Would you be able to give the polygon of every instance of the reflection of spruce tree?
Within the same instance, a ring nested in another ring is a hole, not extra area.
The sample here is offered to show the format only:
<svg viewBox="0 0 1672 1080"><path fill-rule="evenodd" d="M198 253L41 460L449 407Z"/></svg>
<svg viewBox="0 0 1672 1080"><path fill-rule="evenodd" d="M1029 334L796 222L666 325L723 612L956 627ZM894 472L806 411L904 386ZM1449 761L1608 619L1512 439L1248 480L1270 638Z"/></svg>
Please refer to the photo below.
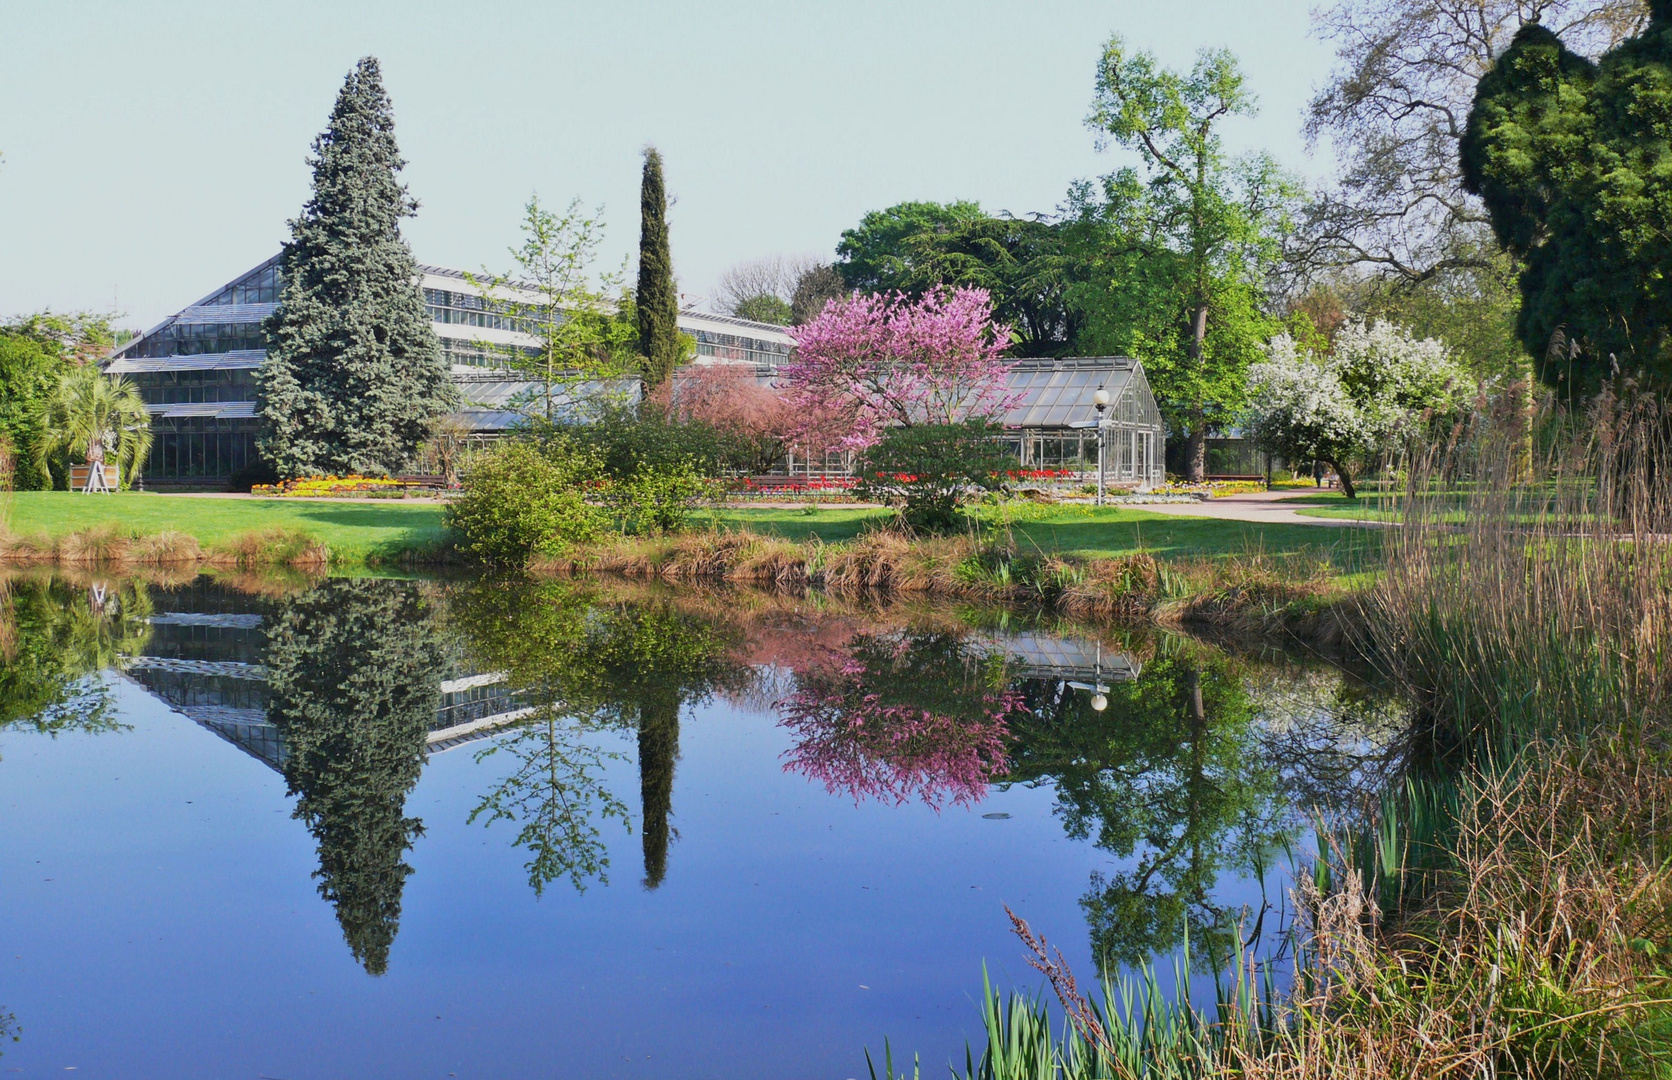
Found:
<svg viewBox="0 0 1672 1080"><path fill-rule="evenodd" d="M679 748L680 696L678 688L672 688L662 693L644 695L638 705L638 740L642 817L642 838L645 888L656 889L664 878L671 831L669 821L672 808L672 789Z"/></svg>
<svg viewBox="0 0 1672 1080"><path fill-rule="evenodd" d="M437 714L443 652L435 626L416 589L408 583L379 580L333 580L286 604L269 631L266 659L270 692L269 716L283 737L287 752L285 775L291 793L299 796L294 816L306 822L318 844L320 893L333 903L349 949L370 974L383 974L398 924L405 877L412 872L402 857L422 828L420 821L403 816L405 798L417 780L424 760L426 730Z"/></svg>
<svg viewBox="0 0 1672 1080"><path fill-rule="evenodd" d="M1276 822L1275 777L1254 751L1253 712L1245 684L1224 658L1185 654L1157 656L1135 681L1113 686L1105 713L1092 712L1086 696L1048 683L1028 688L1035 719L1016 726L1018 744L1010 780L1054 779L1066 831L1124 859L1138 856L1133 868L1108 875L1093 874L1092 889L1081 901L1090 925L1094 954L1104 966L1130 965L1177 946L1188 926L1196 956L1210 966L1230 947L1236 914L1215 904L1210 894L1220 872L1228 867L1249 868L1281 839L1282 827Z"/></svg>

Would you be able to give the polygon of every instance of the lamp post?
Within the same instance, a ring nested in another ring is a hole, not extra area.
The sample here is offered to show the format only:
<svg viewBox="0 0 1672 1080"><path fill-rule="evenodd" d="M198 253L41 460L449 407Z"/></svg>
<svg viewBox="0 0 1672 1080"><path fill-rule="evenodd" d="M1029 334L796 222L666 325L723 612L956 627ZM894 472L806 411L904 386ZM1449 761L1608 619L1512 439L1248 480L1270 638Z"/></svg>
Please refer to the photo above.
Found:
<svg viewBox="0 0 1672 1080"><path fill-rule="evenodd" d="M1097 414L1097 440L1098 454L1097 465L1098 469L1096 499L1096 505L1100 507L1105 504L1105 445L1104 416L1111 399L1108 390L1100 386L1093 395L1093 404Z"/></svg>

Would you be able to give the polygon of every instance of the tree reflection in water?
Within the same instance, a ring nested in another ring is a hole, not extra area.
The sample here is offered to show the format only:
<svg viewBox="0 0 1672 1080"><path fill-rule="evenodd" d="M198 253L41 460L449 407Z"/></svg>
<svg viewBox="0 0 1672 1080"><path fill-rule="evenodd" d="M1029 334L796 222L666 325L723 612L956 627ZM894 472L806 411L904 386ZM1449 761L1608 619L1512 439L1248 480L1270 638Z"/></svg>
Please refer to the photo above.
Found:
<svg viewBox="0 0 1672 1080"><path fill-rule="evenodd" d="M403 857L423 828L420 820L404 816L404 804L423 767L428 726L436 718L444 651L433 613L411 582L333 579L281 604L267 634L268 719L280 730L286 749L284 773L290 793L299 798L293 815L304 822L317 841L319 892L333 903L347 945L369 974L383 974L398 927L405 878L413 872Z"/></svg>
<svg viewBox="0 0 1672 1080"><path fill-rule="evenodd" d="M1213 891L1221 872L1258 870L1273 852L1288 845L1293 820L1278 798L1278 774L1261 756L1254 711L1240 671L1226 656L1190 646L1175 646L1148 660L1137 679L1110 687L1106 711L1092 710L1088 695L1040 683L1027 688L1034 715L1017 728L1011 782L1052 782L1065 831L1132 865L1110 874L1095 873L1082 904L1089 922L1094 956L1105 969L1134 964L1179 946L1187 929L1198 957L1211 967L1231 949L1240 913L1215 901Z"/></svg>
<svg viewBox="0 0 1672 1080"><path fill-rule="evenodd" d="M947 803L966 806L984 798L990 780L1006 771L1008 722L1023 710L1021 695L1009 687L1002 659L969 649L961 634L907 629L891 633L858 633L841 649L797 675L797 689L781 704L782 724L797 737L784 766L821 782L828 792L901 804L917 799L938 809Z"/></svg>
<svg viewBox="0 0 1672 1080"><path fill-rule="evenodd" d="M741 688L751 680L751 671L733 657L739 638L729 626L681 611L668 599L646 596L630 603L608 602L575 582L477 582L454 591L451 610L475 668L503 671L538 719L479 753L479 760L507 752L519 762L510 775L483 798L471 817L521 822L517 843L534 853L526 868L535 893L564 875L579 889L591 877L607 881L608 857L597 823L606 816L629 821L628 809L602 785L601 766L610 755L593 747L592 739L599 730L632 730L637 736L645 888L655 889L665 877L669 844L678 835L671 825L673 780L679 752L680 710L719 690Z"/></svg>
<svg viewBox="0 0 1672 1080"><path fill-rule="evenodd" d="M102 672L141 650L149 636L150 594L144 583L93 578L74 582L61 578L0 576L0 730L17 729L52 735L71 732L94 733L119 730L110 689Z"/></svg>

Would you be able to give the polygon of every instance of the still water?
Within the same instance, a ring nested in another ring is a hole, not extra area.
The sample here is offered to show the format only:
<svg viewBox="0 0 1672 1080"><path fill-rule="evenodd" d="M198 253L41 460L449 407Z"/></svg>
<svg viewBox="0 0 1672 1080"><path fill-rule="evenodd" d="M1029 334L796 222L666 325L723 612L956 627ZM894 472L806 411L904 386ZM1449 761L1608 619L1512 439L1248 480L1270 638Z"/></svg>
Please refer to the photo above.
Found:
<svg viewBox="0 0 1672 1080"><path fill-rule="evenodd" d="M1387 764L1398 712L1328 665L1222 651L1190 639L1039 622L1018 613L551 581L200 578L188 581L16 576L0 597L0 1076L273 1078L396 1077L865 1077L864 1048L920 1054L929 1075L981 1044L977 1006L984 964L998 987L1038 987L1004 911L1007 905L1061 949L1083 980L1191 946L1199 991L1212 983L1205 958L1240 939L1270 949L1287 914L1291 860L1309 844L1311 813L1357 800Z"/></svg>

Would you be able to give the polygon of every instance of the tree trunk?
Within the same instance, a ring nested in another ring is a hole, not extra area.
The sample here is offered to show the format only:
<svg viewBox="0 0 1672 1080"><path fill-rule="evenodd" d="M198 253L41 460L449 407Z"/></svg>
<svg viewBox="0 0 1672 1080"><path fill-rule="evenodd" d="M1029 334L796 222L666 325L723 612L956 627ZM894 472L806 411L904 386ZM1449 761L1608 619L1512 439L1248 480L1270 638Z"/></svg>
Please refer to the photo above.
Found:
<svg viewBox="0 0 1672 1080"><path fill-rule="evenodd" d="M1350 472L1339 463L1330 459L1328 463L1334 468L1340 480L1344 495L1350 499L1356 499L1356 492Z"/></svg>
<svg viewBox="0 0 1672 1080"><path fill-rule="evenodd" d="M1189 416L1190 424L1186 447L1186 480L1191 483L1204 483L1206 476L1206 441L1208 432L1203 409L1198 405L1191 409ZM1205 282L1202 286L1203 298L1198 299L1192 319L1192 336L1186 351L1193 368L1201 367L1208 322L1209 307L1205 299Z"/></svg>
<svg viewBox="0 0 1672 1080"><path fill-rule="evenodd" d="M1206 448L1207 432L1205 424L1198 413L1191 418L1191 427L1186 440L1185 462L1186 480L1191 483L1200 483L1206 480Z"/></svg>

